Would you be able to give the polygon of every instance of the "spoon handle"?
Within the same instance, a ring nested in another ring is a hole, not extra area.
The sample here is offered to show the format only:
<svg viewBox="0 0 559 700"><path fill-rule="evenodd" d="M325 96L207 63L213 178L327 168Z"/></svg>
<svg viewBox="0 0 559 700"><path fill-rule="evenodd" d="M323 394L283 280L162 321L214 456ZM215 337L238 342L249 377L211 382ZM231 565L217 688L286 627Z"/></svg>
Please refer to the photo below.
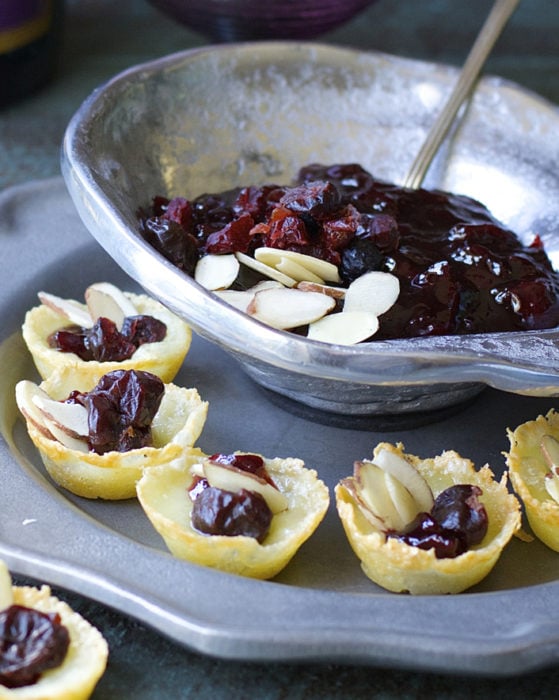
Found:
<svg viewBox="0 0 559 700"><path fill-rule="evenodd" d="M489 54L507 22L519 4L520 0L496 0L464 64L457 82L448 100L432 126L423 145L408 172L404 181L403 186L416 189L420 187L430 165L449 129L460 107L473 90L479 74Z"/></svg>

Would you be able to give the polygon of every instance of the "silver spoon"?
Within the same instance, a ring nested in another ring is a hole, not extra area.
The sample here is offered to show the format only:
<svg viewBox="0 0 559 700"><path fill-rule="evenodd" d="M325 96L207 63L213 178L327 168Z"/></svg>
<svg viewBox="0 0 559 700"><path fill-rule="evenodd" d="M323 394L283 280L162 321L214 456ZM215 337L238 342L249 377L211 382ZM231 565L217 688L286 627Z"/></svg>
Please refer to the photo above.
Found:
<svg viewBox="0 0 559 700"><path fill-rule="evenodd" d="M496 0L464 64L455 87L442 110L433 124L423 145L412 164L403 183L403 186L416 189L420 187L432 161L447 133L460 107L473 91L479 74L486 60L507 22L519 4L520 0Z"/></svg>

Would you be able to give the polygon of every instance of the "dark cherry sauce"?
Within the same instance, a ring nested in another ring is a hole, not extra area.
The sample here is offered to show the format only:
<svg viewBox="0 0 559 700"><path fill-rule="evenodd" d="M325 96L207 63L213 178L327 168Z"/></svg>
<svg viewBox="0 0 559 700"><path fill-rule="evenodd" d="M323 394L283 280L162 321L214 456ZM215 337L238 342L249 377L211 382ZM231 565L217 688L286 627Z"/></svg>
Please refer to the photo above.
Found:
<svg viewBox="0 0 559 700"><path fill-rule="evenodd" d="M44 671L60 666L66 656L70 641L67 628L62 625L60 617L57 613L46 613L19 605L12 605L0 612L0 685L10 688L22 687L36 683Z"/></svg>
<svg viewBox="0 0 559 700"><path fill-rule="evenodd" d="M68 352L76 354L84 361L119 362L130 358L138 348L145 343L161 342L166 336L166 325L156 318L145 315L140 315L125 318L120 332L112 320L102 317L98 318L91 328L84 328L74 325L59 329L46 338L49 346L63 352Z"/></svg>
<svg viewBox="0 0 559 700"><path fill-rule="evenodd" d="M208 253L223 254L237 251L252 254L258 246L268 246L310 254L337 264L344 286L371 269L391 272L399 278L401 290L397 303L381 317L377 339L549 328L559 324L559 280L537 236L531 245L523 245L514 234L499 223L482 204L470 198L438 191L405 189L376 179L358 164L323 165L315 164L303 167L293 188L271 185L239 189L217 194L205 194L195 199L155 197L149 211L140 212L140 228L147 241L182 270L192 275L198 258Z"/></svg>
<svg viewBox="0 0 559 700"><path fill-rule="evenodd" d="M259 493L243 489L236 493L211 486L204 477L195 477L189 488L188 493L193 502L191 517L192 526L201 533L212 535L235 536L241 535L255 538L260 544L268 534L273 515L265 500ZM255 475L269 483L274 485L261 456L250 454L214 454L209 459L214 463L232 467Z"/></svg>
<svg viewBox="0 0 559 700"><path fill-rule="evenodd" d="M437 497L430 513L420 513L407 527L404 532L398 533L389 532L388 536L396 538L410 545L424 549L434 549L437 558L453 558L467 551L470 547L480 543L484 538L488 528L488 516L485 508L479 499L483 491L476 485L459 484L448 488Z"/></svg>

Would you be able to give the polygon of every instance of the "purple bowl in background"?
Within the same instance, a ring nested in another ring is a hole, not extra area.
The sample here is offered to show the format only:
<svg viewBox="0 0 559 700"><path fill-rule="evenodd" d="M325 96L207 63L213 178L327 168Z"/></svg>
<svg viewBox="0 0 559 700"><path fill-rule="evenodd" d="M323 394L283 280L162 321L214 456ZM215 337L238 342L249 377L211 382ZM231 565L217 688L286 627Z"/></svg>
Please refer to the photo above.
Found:
<svg viewBox="0 0 559 700"><path fill-rule="evenodd" d="M217 42L269 39L311 39L339 26L372 4L376 0L148 0L157 8L175 20Z"/></svg>

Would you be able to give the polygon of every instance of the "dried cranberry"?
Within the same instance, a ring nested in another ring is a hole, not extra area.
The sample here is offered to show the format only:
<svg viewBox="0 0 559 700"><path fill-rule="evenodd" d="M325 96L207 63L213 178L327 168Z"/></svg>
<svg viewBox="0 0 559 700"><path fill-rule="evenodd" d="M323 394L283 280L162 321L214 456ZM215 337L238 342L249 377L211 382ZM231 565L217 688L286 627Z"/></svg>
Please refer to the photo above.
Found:
<svg viewBox="0 0 559 700"><path fill-rule="evenodd" d="M240 217L229 222L222 228L208 235L205 242L205 251L209 254L223 254L237 252L247 253L251 240L251 230L254 225L254 220L250 214L243 214Z"/></svg>
<svg viewBox="0 0 559 700"><path fill-rule="evenodd" d="M0 684L9 688L15 688L30 685L36 682L44 671L61 665L67 653L70 641L68 630L61 623L60 616L56 613L46 613L33 609L17 605L13 605L0 612Z"/></svg>
<svg viewBox="0 0 559 700"><path fill-rule="evenodd" d="M308 215L315 219L324 219L328 217L338 210L341 202L339 193L336 187L330 182L317 181L315 182L308 182L297 187L290 188L280 199L279 204L284 207L295 213Z"/></svg>
<svg viewBox="0 0 559 700"><path fill-rule="evenodd" d="M189 231L192 224L192 205L188 200L182 197L176 197L168 202L163 217L180 225L185 231Z"/></svg>
<svg viewBox="0 0 559 700"><path fill-rule="evenodd" d="M82 395L79 400L88 410L88 420L89 430L88 447L100 455L112 450L123 452L152 445L151 424L163 397L165 389L162 380L148 372L136 370L116 370L103 376L95 388L91 391Z"/></svg>
<svg viewBox="0 0 559 700"><path fill-rule="evenodd" d="M228 455L219 453L212 455L209 459L214 463L232 467L255 475L273 485L275 485L266 467L264 460L259 455L249 454L232 454Z"/></svg>
<svg viewBox="0 0 559 700"><path fill-rule="evenodd" d="M146 343L151 343L160 342L165 339L167 331L166 324L152 316L146 315L138 315L125 318L120 332L137 348Z"/></svg>
<svg viewBox="0 0 559 700"><path fill-rule="evenodd" d="M185 232L183 228L174 221L160 217L151 217L143 220L141 228L142 234L148 243L178 268L192 276L199 258L198 242L192 234Z"/></svg>
<svg viewBox="0 0 559 700"><path fill-rule="evenodd" d="M289 210L277 208L271 219L270 229L265 238L265 245L269 247L278 248L286 250L299 250L310 244L310 239L306 224L302 218L290 214Z"/></svg>
<svg viewBox="0 0 559 700"><path fill-rule="evenodd" d="M123 334L119 332L115 323L108 318L100 317L88 331L85 337L85 346L90 356L84 359L90 359L102 362L112 361L119 362L130 358L134 353L136 349L135 345L128 340Z"/></svg>
<svg viewBox="0 0 559 700"><path fill-rule="evenodd" d="M200 532L211 535L237 536L241 535L254 538L261 543L268 533L273 515L264 498L258 493L243 489L235 493L210 486L201 491L194 502L191 515L191 521L194 528Z"/></svg>
<svg viewBox="0 0 559 700"><path fill-rule="evenodd" d="M364 238L354 238L350 245L341 253L341 263L339 271L341 277L344 283L348 285L357 278L370 271L382 270L385 261L385 257L374 243L370 239Z"/></svg>
<svg viewBox="0 0 559 700"><path fill-rule="evenodd" d="M366 214L362 213L359 221L359 225L356 231L356 235L361 238L369 239L384 253L388 253L397 250L400 240L397 220L393 216L386 214Z"/></svg>
<svg viewBox="0 0 559 700"><path fill-rule="evenodd" d="M233 205L233 210L237 216L247 213L251 215L254 220L258 222L270 215L272 210L284 194L285 189L274 185L269 185L260 187L254 186L241 189Z"/></svg>
<svg viewBox="0 0 559 700"><path fill-rule="evenodd" d="M139 315L124 319L122 328L119 332L116 325L111 319L100 317L91 328L81 328L77 326L71 326L52 333L47 340L49 347L55 348L62 352L72 352L85 361L114 362L120 362L130 358L139 346L145 343L159 342L166 337L166 325L159 320L147 315Z"/></svg>
<svg viewBox="0 0 559 700"><path fill-rule="evenodd" d="M73 353L82 359L87 360L91 359L85 341L87 330L76 325L72 325L56 331L50 334L47 338L47 342L50 348L56 349L62 352Z"/></svg>

